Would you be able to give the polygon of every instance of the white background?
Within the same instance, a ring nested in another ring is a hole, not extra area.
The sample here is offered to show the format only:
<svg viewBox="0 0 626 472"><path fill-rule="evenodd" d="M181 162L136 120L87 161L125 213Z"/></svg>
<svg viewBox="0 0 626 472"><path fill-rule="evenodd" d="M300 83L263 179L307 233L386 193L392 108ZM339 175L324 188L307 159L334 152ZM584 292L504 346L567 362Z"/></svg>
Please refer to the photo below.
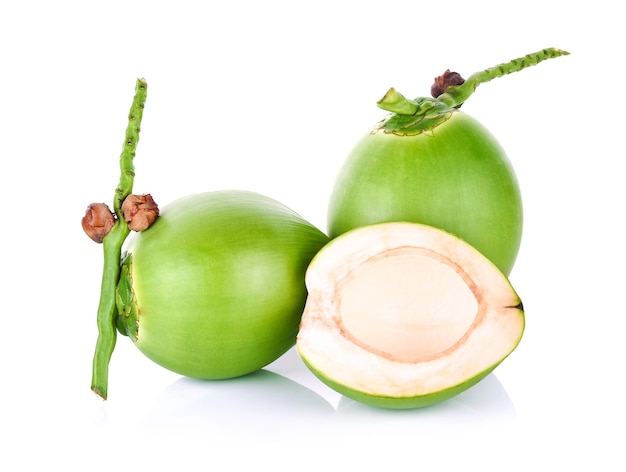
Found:
<svg viewBox="0 0 626 472"><path fill-rule="evenodd" d="M147 470L152 467L201 469L348 470L453 470L475 466L485 470L625 470L623 385L625 353L623 136L623 34L617 2L533 2L313 1L143 2L25 1L0 3L0 174L2 267L0 349L0 470L31 470L35 466L83 470ZM136 77L146 77L149 91L137 156L135 192L152 194L161 206L191 192L231 188L259 191L283 202L325 231L326 205L336 173L353 144L385 114L374 105L391 85L409 97L427 95L433 78L449 67L465 75L547 47L566 48L571 54L481 86L463 108L489 128L505 147L518 175L525 203L525 229L521 251L511 279L526 307L527 329L519 348L485 381L457 398L431 408L402 412L373 409L342 398L315 380L292 351L260 373L228 382L200 382L182 378L151 363L125 338L120 338L112 360L108 401L103 402L89 390L102 253L82 232L79 222L89 202L110 201L119 176L118 161Z"/></svg>

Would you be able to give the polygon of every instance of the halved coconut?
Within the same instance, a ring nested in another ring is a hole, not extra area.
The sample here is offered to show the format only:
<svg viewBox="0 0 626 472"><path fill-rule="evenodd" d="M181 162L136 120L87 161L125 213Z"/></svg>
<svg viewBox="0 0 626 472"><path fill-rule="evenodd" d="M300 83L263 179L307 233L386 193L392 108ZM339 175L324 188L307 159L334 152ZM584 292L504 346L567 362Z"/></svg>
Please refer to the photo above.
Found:
<svg viewBox="0 0 626 472"><path fill-rule="evenodd" d="M524 314L521 301L505 275L490 261L466 242L441 230L420 224L395 222L373 225L353 230L333 240L315 256L306 273L306 284L309 293L297 340L297 348L303 360L316 376L339 393L364 403L391 408L415 408L445 400L471 387L487 375L516 348L524 331Z"/></svg>

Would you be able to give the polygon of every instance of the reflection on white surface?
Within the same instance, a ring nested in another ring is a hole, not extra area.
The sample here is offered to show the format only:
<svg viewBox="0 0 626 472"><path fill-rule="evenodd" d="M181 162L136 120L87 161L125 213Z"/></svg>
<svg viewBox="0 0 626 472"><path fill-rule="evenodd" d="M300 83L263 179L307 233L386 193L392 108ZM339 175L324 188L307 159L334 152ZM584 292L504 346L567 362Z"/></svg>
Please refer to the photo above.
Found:
<svg viewBox="0 0 626 472"><path fill-rule="evenodd" d="M347 428L352 428L369 423L382 421L394 427L400 434L404 431L423 432L444 431L452 425L458 429L502 425L515 420L516 414L514 406L502 385L493 372L472 388L446 401L427 407L410 410L384 410L368 406L344 397L340 400L336 415L342 419L341 424Z"/></svg>
<svg viewBox="0 0 626 472"><path fill-rule="evenodd" d="M257 437L263 439L299 434L328 436L348 434L354 436L371 434L370 428L375 428L378 434L417 434L444 431L453 425L455 429L500 425L516 420L515 409L508 395L493 373L471 389L447 401L429 407L412 410L389 410L368 406L344 397L329 389L310 374L293 349L267 368L240 378L216 381L202 381L183 377L176 380L156 396L156 403L139 417L136 424L140 430L172 432L202 431L209 434Z"/></svg>
<svg viewBox="0 0 626 472"><path fill-rule="evenodd" d="M266 370L262 370L246 376L234 379L215 381L201 381L182 377L165 389L157 399L157 403L140 422L140 427L152 430L156 428L183 430L191 429L217 432L224 434L261 436L278 424L289 425L295 417L315 420L329 417L334 409L325 399L313 391L285 377Z"/></svg>

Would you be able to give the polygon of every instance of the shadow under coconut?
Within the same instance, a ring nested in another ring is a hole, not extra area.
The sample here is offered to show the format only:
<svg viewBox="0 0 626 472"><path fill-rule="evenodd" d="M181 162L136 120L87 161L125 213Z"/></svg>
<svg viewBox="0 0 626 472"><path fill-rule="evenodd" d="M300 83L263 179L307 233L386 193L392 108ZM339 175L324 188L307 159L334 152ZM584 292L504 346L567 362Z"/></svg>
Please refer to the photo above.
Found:
<svg viewBox="0 0 626 472"><path fill-rule="evenodd" d="M297 428L314 429L330 419L335 411L331 404L315 392L279 374L264 369L244 376L232 379L206 381L182 377L165 389L157 398L157 403L139 422L139 427L158 432L177 433L201 430L210 434L257 437L266 439L286 435L291 436L298 433Z"/></svg>
<svg viewBox="0 0 626 472"><path fill-rule="evenodd" d="M379 408L363 404L342 396L337 408L334 426L340 430L344 427L353 430L357 427L363 427L362 431L367 431L369 425L376 425L377 434L383 435L429 434L436 432L446 432L473 429L479 427L499 427L515 421L517 416L514 405L501 383L492 372L480 382L464 392L448 400L427 407L405 410L393 410Z"/></svg>

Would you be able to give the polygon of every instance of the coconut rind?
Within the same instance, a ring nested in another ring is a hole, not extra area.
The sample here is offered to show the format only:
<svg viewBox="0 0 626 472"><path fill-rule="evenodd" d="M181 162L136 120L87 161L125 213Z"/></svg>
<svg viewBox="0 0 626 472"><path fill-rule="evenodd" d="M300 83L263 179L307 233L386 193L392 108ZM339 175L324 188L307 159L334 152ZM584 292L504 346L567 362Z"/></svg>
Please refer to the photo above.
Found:
<svg viewBox="0 0 626 472"><path fill-rule="evenodd" d="M314 375L326 385L339 393L358 402L381 408L392 409L412 409L430 406L450 399L462 393L477 384L492 372L496 368L499 363L460 384L438 392L434 393L416 396L398 397L377 395L365 393L342 384L335 382L327 377L308 362L306 358L302 357L304 363L311 371Z"/></svg>
<svg viewBox="0 0 626 472"><path fill-rule="evenodd" d="M309 295L301 323L297 341L298 350L304 362L320 380L343 395L365 403L388 408L413 408L425 406L451 398L476 384L496 368L519 345L524 329L524 314L520 299L505 275L492 263L467 243L441 230L415 223L384 223L350 231L332 241L314 258L307 272L306 279ZM429 359L402 362L360 346L344 334L337 313L342 279L374 256L400 248L432 251L435 257L447 258L449 264L458 266L459 271L479 294L481 310L465 338L447 352Z"/></svg>

